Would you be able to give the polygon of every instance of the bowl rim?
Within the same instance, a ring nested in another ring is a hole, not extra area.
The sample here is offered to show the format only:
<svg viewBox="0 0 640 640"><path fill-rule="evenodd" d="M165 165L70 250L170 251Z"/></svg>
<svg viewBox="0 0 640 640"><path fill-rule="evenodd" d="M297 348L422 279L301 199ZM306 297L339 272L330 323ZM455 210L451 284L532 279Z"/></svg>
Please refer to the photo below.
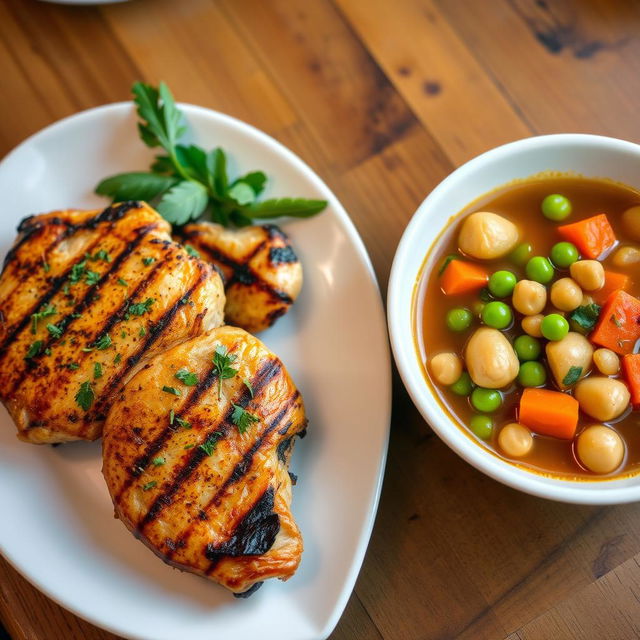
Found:
<svg viewBox="0 0 640 640"><path fill-rule="evenodd" d="M412 297L422 272L424 261L442 229L439 224L436 235L430 240L428 252L423 253L417 273L407 267L417 229L435 201L454 184L488 164L512 156L542 148L579 147L591 150L598 147L615 152L630 153L640 158L640 144L611 137L577 133L564 133L530 137L510 142L487 151L471 159L447 175L427 196L418 207L406 227L396 250L390 274L387 299L387 316L391 344L395 362L404 385L417 409L438 436L456 453L475 468L503 484L535 496L569 503L597 505L618 504L640 500L640 482L619 487L615 484L628 480L629 476L611 480L575 481L544 475L510 463L477 444L460 429L444 411L436 412L422 400L426 389L430 397L435 399L434 391L425 383L421 364L416 356L412 326L413 322ZM407 282L410 282L411 293L407 301Z"/></svg>

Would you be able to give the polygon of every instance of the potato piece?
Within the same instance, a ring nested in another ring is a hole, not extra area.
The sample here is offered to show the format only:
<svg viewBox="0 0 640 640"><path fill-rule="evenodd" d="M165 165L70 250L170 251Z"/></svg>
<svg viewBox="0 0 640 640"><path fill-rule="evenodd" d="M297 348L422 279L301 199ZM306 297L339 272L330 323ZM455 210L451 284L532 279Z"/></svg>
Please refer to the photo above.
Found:
<svg viewBox="0 0 640 640"><path fill-rule="evenodd" d="M579 382L576 386L574 392L574 397L578 400L581 410L596 419L605 422L617 418L627 409L630 399L630 393L625 384L619 380L600 376L592 376Z"/></svg>
<svg viewBox="0 0 640 640"><path fill-rule="evenodd" d="M626 210L622 216L622 222L625 229L629 235L633 240L640 241L640 205L636 205Z"/></svg>
<svg viewBox="0 0 640 640"><path fill-rule="evenodd" d="M517 227L510 221L496 214L489 212L477 212L470 215L464 220L459 234L458 243L461 250L466 254L476 259L489 260L501 257L510 252L516 245L519 239L519 232Z"/></svg>
<svg viewBox="0 0 640 640"><path fill-rule="evenodd" d="M477 329L467 344L465 352L465 360L470 377L476 385L487 388L496 389L504 387L511 383L517 377L519 369L519 362L512 346L505 336L496 329L485 327Z"/></svg>
<svg viewBox="0 0 640 640"><path fill-rule="evenodd" d="M582 335L576 332L570 331L562 340L549 342L546 346L547 361L558 387L563 390L574 384L588 373L591 368L593 353L593 348L590 342ZM565 384L564 380L572 367L581 368L580 376L570 384Z"/></svg>

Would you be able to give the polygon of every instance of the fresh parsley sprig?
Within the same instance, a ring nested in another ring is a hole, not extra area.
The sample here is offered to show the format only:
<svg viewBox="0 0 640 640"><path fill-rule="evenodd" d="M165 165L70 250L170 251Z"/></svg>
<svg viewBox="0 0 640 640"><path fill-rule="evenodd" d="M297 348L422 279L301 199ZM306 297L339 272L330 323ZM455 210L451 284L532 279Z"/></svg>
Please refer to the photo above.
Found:
<svg viewBox="0 0 640 640"><path fill-rule="evenodd" d="M226 152L219 147L208 152L198 146L178 143L186 131L183 114L178 108L167 85L161 82L158 88L137 81L131 89L140 119L137 127L142 141L151 148L161 147L165 153L157 156L148 172L131 172L114 175L103 180L96 186L96 193L110 197L115 201L130 200L144 200L156 204L158 212L173 225L184 225L208 212L213 220L225 226L246 226L258 219L269 219L285 216L304 218L320 213L327 205L326 200L298 198L276 198L258 201L265 188L268 177L261 171L253 171L230 181L227 170L228 162Z"/></svg>
<svg viewBox="0 0 640 640"><path fill-rule="evenodd" d="M218 400L221 399L222 380L232 378L238 373L238 370L230 366L238 357L234 354L229 354L226 346L222 345L218 345L215 350L213 360L214 368L218 377Z"/></svg>

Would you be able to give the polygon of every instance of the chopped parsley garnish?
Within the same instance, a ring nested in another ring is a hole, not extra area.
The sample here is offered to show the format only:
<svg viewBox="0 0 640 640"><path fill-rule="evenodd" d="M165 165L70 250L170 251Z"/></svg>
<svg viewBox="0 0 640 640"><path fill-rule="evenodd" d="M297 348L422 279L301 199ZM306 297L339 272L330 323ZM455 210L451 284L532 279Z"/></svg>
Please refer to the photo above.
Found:
<svg viewBox="0 0 640 640"><path fill-rule="evenodd" d="M447 267L450 263L452 261L457 259L461 259L459 255L453 254L451 254L446 256L438 272L438 275L442 275Z"/></svg>
<svg viewBox="0 0 640 640"><path fill-rule="evenodd" d="M234 408L231 419L233 423L237 426L239 433L243 434L250 426L259 421L259 418L255 415L247 411L239 405L233 404Z"/></svg>
<svg viewBox="0 0 640 640"><path fill-rule="evenodd" d="M61 337L63 333L64 330L60 327L59 326L54 324L48 323L46 326L46 328L49 332L53 338L57 339Z"/></svg>
<svg viewBox="0 0 640 640"><path fill-rule="evenodd" d="M234 377L239 371L230 366L237 358L237 356L233 354L229 354L226 346L222 345L217 345L213 358L214 367L218 376L218 398L220 401L221 395L221 388L222 380Z"/></svg>
<svg viewBox="0 0 640 640"><path fill-rule="evenodd" d="M165 385L165 386L162 387L162 391L176 396L180 396L183 394L182 393L179 389Z"/></svg>
<svg viewBox="0 0 640 640"><path fill-rule="evenodd" d="M92 286L98 283L101 277L99 273L91 270L87 270L85 276L85 280L86 284Z"/></svg>
<svg viewBox="0 0 640 640"><path fill-rule="evenodd" d="M249 391L251 398L255 397L254 396L254 391L252 385L249 380L245 378L243 381L244 385L246 386Z"/></svg>
<svg viewBox="0 0 640 640"><path fill-rule="evenodd" d="M155 258L151 257L144 257L142 260L142 261L145 266L148 266L155 262Z"/></svg>
<svg viewBox="0 0 640 640"><path fill-rule="evenodd" d="M610 321L614 323L617 326L615 327L621 328L623 325L619 318L614 314L613 313L610 317Z"/></svg>
<svg viewBox="0 0 640 640"><path fill-rule="evenodd" d="M81 313L75 312L71 314L70 313L70 317L74 319L76 319L81 318L83 314Z"/></svg>
<svg viewBox="0 0 640 640"><path fill-rule="evenodd" d="M127 337L127 334L125 330L123 329L122 328L120 335L121 338L124 339Z"/></svg>
<svg viewBox="0 0 640 640"><path fill-rule="evenodd" d="M94 364L94 374L93 372L94 379L98 379L102 377L103 373L102 367L101 363L97 362L95 363Z"/></svg>
<svg viewBox="0 0 640 640"><path fill-rule="evenodd" d="M65 295L69 295L70 291L69 286L69 282L65 283L62 289L62 291Z"/></svg>
<svg viewBox="0 0 640 640"><path fill-rule="evenodd" d="M577 307L570 315L569 319L573 321L582 328L589 331L593 329L598 320L600 314L601 308L598 304L593 303L591 304Z"/></svg>
<svg viewBox="0 0 640 640"><path fill-rule="evenodd" d="M172 425L173 425L175 416L175 413L173 408L170 409L169 418L169 424Z"/></svg>
<svg viewBox="0 0 640 640"><path fill-rule="evenodd" d="M79 363L75 362L70 362L72 363L69 363L65 366L70 370L75 370L79 369L80 366Z"/></svg>
<svg viewBox="0 0 640 640"><path fill-rule="evenodd" d="M109 254L106 250L102 249L96 252L93 256L88 256L90 260L94 261L101 260L109 263L111 262L111 258Z"/></svg>
<svg viewBox="0 0 640 640"><path fill-rule="evenodd" d="M145 327L143 326L141 326L139 330L139 335L140 337L144 337L146 334L147 333Z"/></svg>
<svg viewBox="0 0 640 640"><path fill-rule="evenodd" d="M55 306L51 305L44 306L40 311L31 315L31 331L34 335L37 331L38 323L40 319L53 315L57 313Z"/></svg>
<svg viewBox="0 0 640 640"><path fill-rule="evenodd" d="M52 352L50 348L47 348L44 350L44 354L48 356L51 355Z"/></svg>
<svg viewBox="0 0 640 640"><path fill-rule="evenodd" d="M480 300L485 303L489 302L493 299L488 288L485 287L480 290L479 295Z"/></svg>
<svg viewBox="0 0 640 640"><path fill-rule="evenodd" d="M153 459L152 460L152 464L155 466L159 466L164 465L166 461L164 457L163 457L160 456Z"/></svg>
<svg viewBox="0 0 640 640"><path fill-rule="evenodd" d="M185 244L184 247L188 254L193 257L200 258L200 254L194 247L189 244Z"/></svg>
<svg viewBox="0 0 640 640"><path fill-rule="evenodd" d="M582 367L575 366L571 366L563 380L563 385L570 386L574 384L579 380L582 373L583 369Z"/></svg>
<svg viewBox="0 0 640 640"><path fill-rule="evenodd" d="M157 485L157 481L153 480L152 480L143 485L143 490L146 491L147 491L153 488Z"/></svg>
<svg viewBox="0 0 640 640"><path fill-rule="evenodd" d="M114 358L114 364L118 364L121 362L122 358L121 354L119 352Z"/></svg>
<svg viewBox="0 0 640 640"><path fill-rule="evenodd" d="M75 396L75 399L77 403L84 411L88 411L94 402L95 396L92 386L91 382L85 380L81 385L78 391Z"/></svg>
<svg viewBox="0 0 640 640"><path fill-rule="evenodd" d="M186 385L189 386L195 386L198 382L198 376L194 373L190 372L185 368L181 368L175 373L175 377Z"/></svg>
<svg viewBox="0 0 640 640"><path fill-rule="evenodd" d="M69 281L71 284L75 284L79 282L83 277L86 271L86 259L74 265L73 264L69 277Z"/></svg>
<svg viewBox="0 0 640 640"><path fill-rule="evenodd" d="M49 272L51 268L49 263L43 257L42 267L43 265L43 270L47 273Z"/></svg>
<svg viewBox="0 0 640 640"><path fill-rule="evenodd" d="M29 348L25 356L25 359L31 359L39 355L41 351L44 344L42 340L37 340L32 343Z"/></svg>
<svg viewBox="0 0 640 640"><path fill-rule="evenodd" d="M199 449L203 450L207 456L211 456L215 449L219 440L223 434L217 431L209 435L203 444L199 445Z"/></svg>
<svg viewBox="0 0 640 640"><path fill-rule="evenodd" d="M90 352L94 350L94 347L83 347L81 350L81 351L86 352Z"/></svg>
<svg viewBox="0 0 640 640"><path fill-rule="evenodd" d="M132 304L129 306L127 315L141 316L150 311L151 307L154 303L156 299L148 298L144 302L136 303Z"/></svg>
<svg viewBox="0 0 640 640"><path fill-rule="evenodd" d="M118 284L122 286L127 287L129 286L127 282L127 281L120 277L119 277L117 281Z"/></svg>
<svg viewBox="0 0 640 640"><path fill-rule="evenodd" d="M191 428L191 424L190 422L179 417L175 417L175 422L181 427L185 429L189 429Z"/></svg>
<svg viewBox="0 0 640 640"><path fill-rule="evenodd" d="M196 445L192 444L190 444L183 447L185 448L183 449L187 450L192 448Z"/></svg>
<svg viewBox="0 0 640 640"><path fill-rule="evenodd" d="M109 334L105 334L99 338L95 343L95 347L99 350L104 350L112 345L112 340Z"/></svg>

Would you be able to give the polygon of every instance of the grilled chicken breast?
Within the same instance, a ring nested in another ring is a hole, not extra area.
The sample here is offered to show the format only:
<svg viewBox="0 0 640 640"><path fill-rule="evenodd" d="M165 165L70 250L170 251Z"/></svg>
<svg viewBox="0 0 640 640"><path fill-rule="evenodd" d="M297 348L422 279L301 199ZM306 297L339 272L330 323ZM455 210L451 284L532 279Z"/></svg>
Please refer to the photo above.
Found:
<svg viewBox="0 0 640 640"><path fill-rule="evenodd" d="M224 299L222 281L210 264L193 257L170 238L170 225L148 206L130 201L98 211L61 211L26 218L18 228L20 235L7 255L0 281L0 396L17 426L19 439L35 443L53 443L99 437L108 410L117 392L148 359L178 343L221 324Z"/></svg>
<svg viewBox="0 0 640 640"><path fill-rule="evenodd" d="M301 536L290 511L291 480L287 470L293 437L307 428L302 399L280 360L256 338L239 328L225 326L183 343L147 363L129 382L111 408L105 424L103 443L103 471L118 516L131 531L166 562L178 568L210 578L238 594L245 594L266 578L288 579L298 567L303 546Z"/></svg>
<svg viewBox="0 0 640 640"><path fill-rule="evenodd" d="M183 230L181 240L195 248L203 258L213 263L224 275L226 296L225 319L227 323L241 327L254 334L269 327L281 316L287 312L299 294L302 284L302 267L285 233L274 225L252 226L235 230L226 228L218 224L204 222L187 225Z"/></svg>

